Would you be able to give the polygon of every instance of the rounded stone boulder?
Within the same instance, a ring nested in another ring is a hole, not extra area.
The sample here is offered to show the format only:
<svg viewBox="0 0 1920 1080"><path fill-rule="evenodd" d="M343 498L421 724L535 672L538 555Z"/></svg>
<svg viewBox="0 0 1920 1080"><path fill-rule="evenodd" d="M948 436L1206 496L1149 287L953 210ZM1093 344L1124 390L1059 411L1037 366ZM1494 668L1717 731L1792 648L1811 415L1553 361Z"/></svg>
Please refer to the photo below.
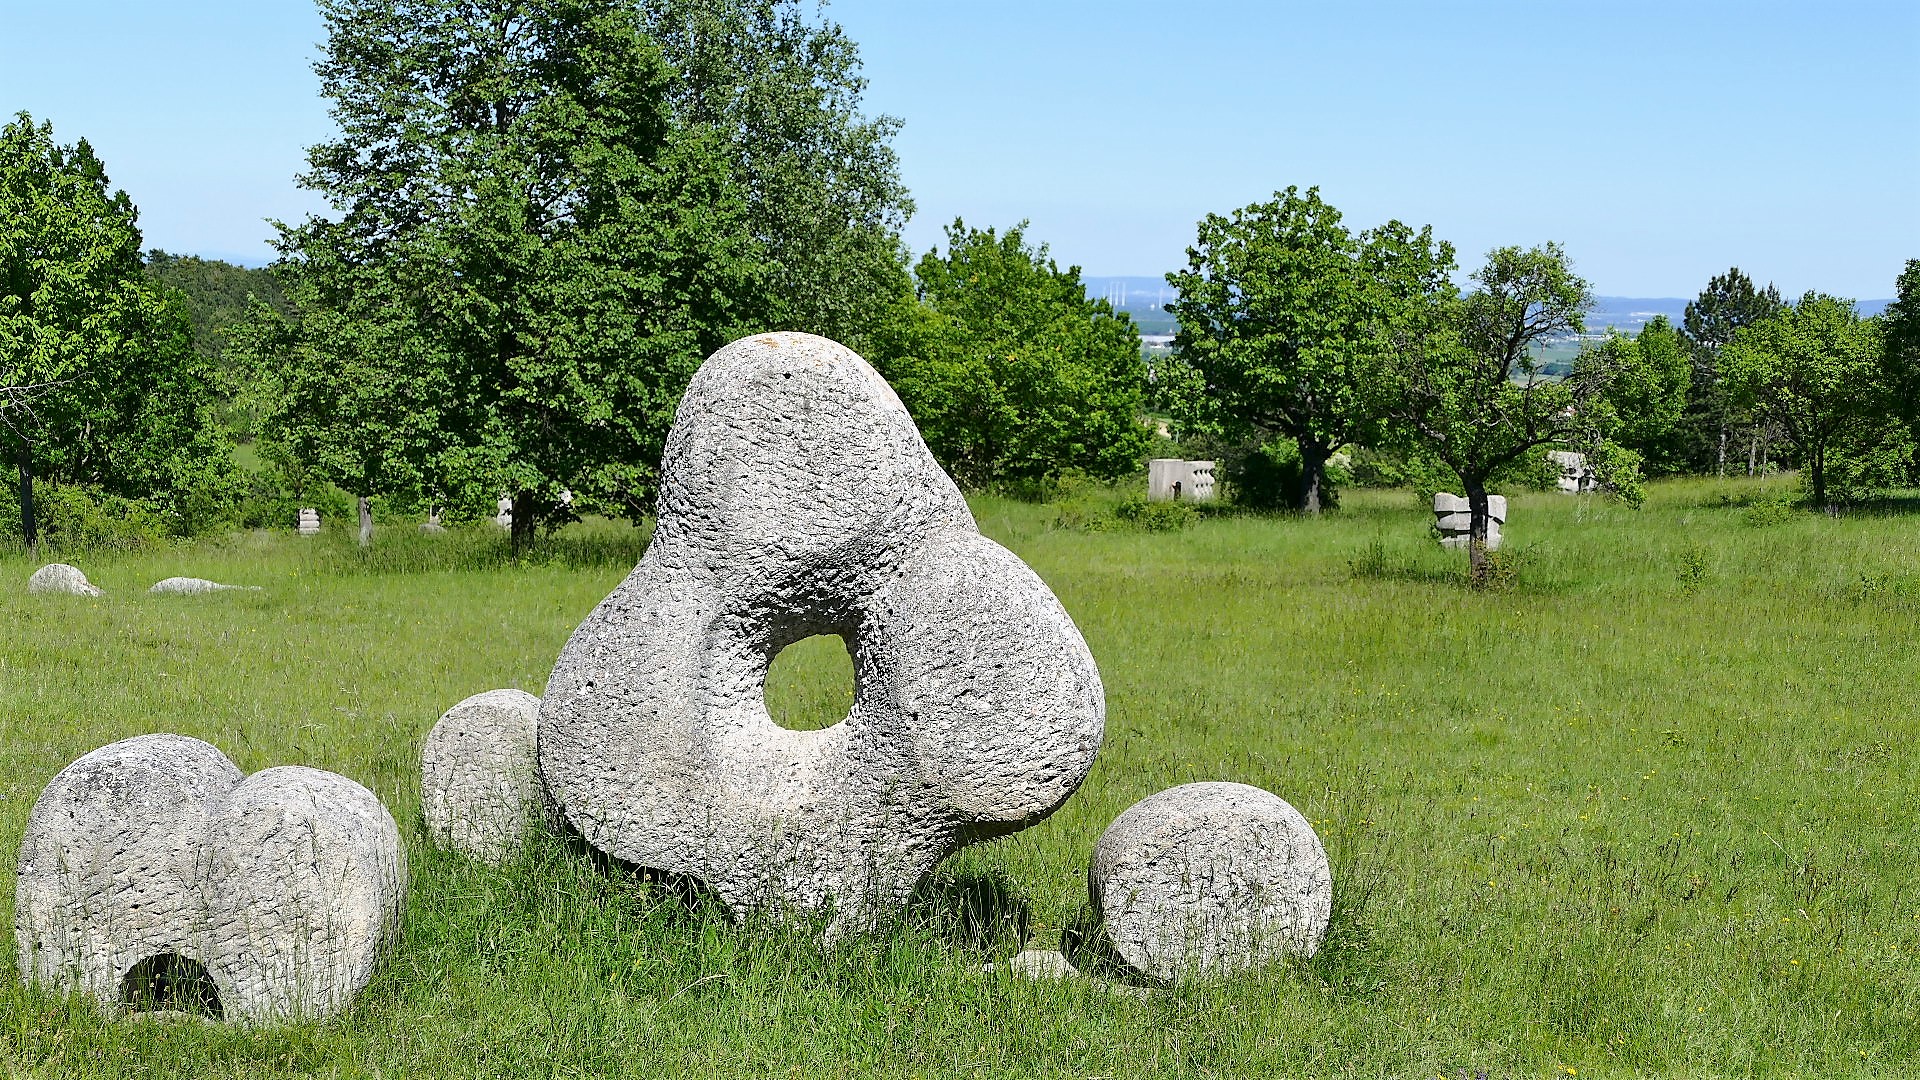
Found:
<svg viewBox="0 0 1920 1080"><path fill-rule="evenodd" d="M666 442L655 535L637 568L578 628L554 666L538 719L539 770L552 807L587 843L632 866L700 880L734 911L795 908L831 911L830 934L862 927L904 902L937 863L963 845L1032 826L1063 804L1087 774L1102 739L1105 701L1094 661L1072 620L1033 570L981 533L957 487L939 467L894 391L859 355L829 339L798 333L771 333L735 341L710 357L689 383ZM769 665L784 647L815 634L844 639L854 664L854 704L843 722L819 731L786 730L770 719L763 694Z"/></svg>
<svg viewBox="0 0 1920 1080"><path fill-rule="evenodd" d="M259 586L241 586L224 584L205 579L189 577L171 577L155 583L148 591L153 594L170 595L196 595L227 591L257 591Z"/></svg>
<svg viewBox="0 0 1920 1080"><path fill-rule="evenodd" d="M1103 936L1117 958L1136 973L1155 982L1227 975L1290 955L1311 956L1323 942L1331 911L1332 887L1329 860L1310 823L1288 803L1265 790L1238 783L1208 782L1178 786L1143 800L1121 814L1097 841L1089 873L1090 899Z"/></svg>
<svg viewBox="0 0 1920 1080"><path fill-rule="evenodd" d="M498 864L512 857L523 842L526 829L538 812L541 796L535 739L540 699L522 690L493 690L467 698L446 712L429 732L422 753L422 808L430 832L438 843L482 860Z"/></svg>
<svg viewBox="0 0 1920 1080"><path fill-rule="evenodd" d="M100 589L90 583L84 573L76 567L62 563L53 563L40 567L30 577L27 584L27 592L35 594L60 594L86 596L100 596L105 594Z"/></svg>
<svg viewBox="0 0 1920 1080"><path fill-rule="evenodd" d="M33 807L22 842L17 875L15 933L22 978L57 992L79 989L109 1007L121 1004L197 1009L228 1020L262 1022L329 1015L341 1009L368 983L381 952L396 936L406 889L406 863L396 823L372 792L341 776L301 767L280 767L245 777L219 750L194 738L158 733L114 743L83 756L50 781Z"/></svg>

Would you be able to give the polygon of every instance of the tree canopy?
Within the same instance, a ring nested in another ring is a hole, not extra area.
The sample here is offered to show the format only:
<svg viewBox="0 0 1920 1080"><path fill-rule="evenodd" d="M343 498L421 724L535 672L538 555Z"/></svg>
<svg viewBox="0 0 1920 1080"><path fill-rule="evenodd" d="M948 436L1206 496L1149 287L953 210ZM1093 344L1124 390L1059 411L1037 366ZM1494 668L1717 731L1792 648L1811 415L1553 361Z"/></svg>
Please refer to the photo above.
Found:
<svg viewBox="0 0 1920 1080"><path fill-rule="evenodd" d="M1044 480L1074 470L1109 479L1136 468L1146 449L1147 433L1139 415L1146 381L1137 329L1103 300L1088 299L1078 266L1060 270L1044 247L1027 244L1024 223L1005 231L971 229L958 219L946 231L947 251L931 250L914 266L917 297L902 302L875 345L875 360L918 423L938 461L963 484Z"/></svg>
<svg viewBox="0 0 1920 1080"><path fill-rule="evenodd" d="M111 190L106 170L86 140L57 144L51 126L22 113L0 129L0 387L15 388L0 411L0 436L21 478L23 530L31 544L32 476L93 486L111 494L147 497L177 516L193 513L191 494L207 489L227 466L227 445L209 414L215 401L209 368L192 350L191 330L182 304L151 286L142 274L137 211L124 191Z"/></svg>
<svg viewBox="0 0 1920 1080"><path fill-rule="evenodd" d="M1340 212L1322 200L1316 187L1303 194L1292 186L1269 201L1201 220L1187 270L1167 275L1180 297L1167 307L1178 319L1177 356L1195 375L1183 397L1187 423L1214 426L1234 435L1280 435L1296 441L1301 459L1301 489L1293 496L1296 508L1318 513L1325 497L1327 459L1343 444L1371 436L1378 423L1364 390L1394 347L1394 330L1452 289L1447 278L1455 263L1451 246L1397 222L1355 236L1342 224Z"/></svg>
<svg viewBox="0 0 1920 1080"><path fill-rule="evenodd" d="M1800 456L1809 496L1816 505L1830 506L1832 468L1840 457L1870 452L1885 440L1892 413L1882 376L1882 342L1878 320L1860 318L1851 301L1809 291L1798 301L1736 331L1719 352L1722 371L1734 400L1780 428Z"/></svg>
<svg viewBox="0 0 1920 1080"><path fill-rule="evenodd" d="M1463 297L1441 297L1426 316L1403 323L1381 378L1370 384L1377 410L1420 450L1450 469L1462 483L1471 510L1470 560L1476 580L1486 575L1487 481L1498 469L1553 443L1591 446L1604 458L1611 412L1604 401L1616 369L1601 353L1560 380L1543 377L1533 356L1535 346L1552 337L1581 333L1592 296L1588 283L1575 274L1561 246L1550 243L1533 248L1504 247L1493 251L1472 277L1477 287Z"/></svg>

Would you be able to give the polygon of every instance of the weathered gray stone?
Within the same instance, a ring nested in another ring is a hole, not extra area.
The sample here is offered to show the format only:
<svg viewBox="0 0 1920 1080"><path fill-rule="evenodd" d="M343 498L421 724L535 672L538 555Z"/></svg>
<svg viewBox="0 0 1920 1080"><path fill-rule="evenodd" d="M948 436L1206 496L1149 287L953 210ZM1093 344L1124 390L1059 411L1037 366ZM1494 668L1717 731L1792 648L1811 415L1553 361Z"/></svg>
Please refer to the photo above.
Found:
<svg viewBox="0 0 1920 1080"><path fill-rule="evenodd" d="M1017 831L1046 817L1079 786L1101 742L1105 704L1095 664L1076 628L1043 582L1016 557L980 534L959 491L937 465L893 391L861 357L824 337L778 332L736 341L709 358L686 390L667 441L656 532L638 568L582 624L557 660L539 716L539 767L552 805L590 844L630 864L700 879L737 913L765 907L832 909L832 933L860 927L905 900L930 869L960 845ZM820 731L783 730L769 718L762 691L770 662L787 645L815 634L836 634L847 640L855 669L855 703L845 721Z"/></svg>
<svg viewBox="0 0 1920 1080"><path fill-rule="evenodd" d="M510 858L522 844L527 823L537 814L541 799L535 743L536 721L541 699L522 690L493 690L464 699L441 717L426 739L422 759L422 806L429 831L439 843L488 862L501 863Z"/></svg>
<svg viewBox="0 0 1920 1080"><path fill-rule="evenodd" d="M89 596L102 596L104 592L89 582L84 573L77 568L64 563L53 563L40 567L30 577L27 584L27 592L35 594L59 594Z"/></svg>
<svg viewBox="0 0 1920 1080"><path fill-rule="evenodd" d="M376 796L344 777L304 767L277 767L245 778L214 746L183 736L160 734L129 739L90 752L61 772L43 791L31 813L20 851L14 928L23 978L55 990L80 989L109 1006L128 999L134 979L161 957L201 964L217 991L220 1013L228 1020L263 1021L336 1013L370 980L382 948L396 933L406 885L405 857L395 822Z"/></svg>
<svg viewBox="0 0 1920 1080"><path fill-rule="evenodd" d="M223 584L204 579L189 577L171 577L156 583L148 591L154 594L194 595L223 591L259 591L259 586L240 586Z"/></svg>
<svg viewBox="0 0 1920 1080"><path fill-rule="evenodd" d="M1469 498L1439 491L1434 498L1435 527L1440 534L1440 542L1446 547L1465 547L1471 540L1471 511ZM1507 518L1507 498L1500 495L1488 495L1488 527L1486 545L1489 550L1498 550L1502 542L1501 529Z"/></svg>
<svg viewBox="0 0 1920 1080"><path fill-rule="evenodd" d="M1072 964L1061 952L1048 950L1026 950L1017 954L1006 963L1009 972L1019 977L1035 981L1055 980L1073 977L1080 974Z"/></svg>
<svg viewBox="0 0 1920 1080"><path fill-rule="evenodd" d="M1215 495L1215 461L1191 461L1180 459L1153 459L1148 462L1148 499L1152 501L1211 501Z"/></svg>
<svg viewBox="0 0 1920 1080"><path fill-rule="evenodd" d="M1143 977L1164 983L1184 978L1225 975L1289 955L1311 956L1323 942L1331 910L1331 874L1327 857L1309 822L1283 799L1244 784L1211 782L1182 785L1149 797L1123 812L1098 840L1089 873L1089 893L1101 932L1116 957Z"/></svg>
<svg viewBox="0 0 1920 1080"><path fill-rule="evenodd" d="M319 512L314 508L302 508L297 511L296 530L300 535L317 535L321 529L321 522Z"/></svg>

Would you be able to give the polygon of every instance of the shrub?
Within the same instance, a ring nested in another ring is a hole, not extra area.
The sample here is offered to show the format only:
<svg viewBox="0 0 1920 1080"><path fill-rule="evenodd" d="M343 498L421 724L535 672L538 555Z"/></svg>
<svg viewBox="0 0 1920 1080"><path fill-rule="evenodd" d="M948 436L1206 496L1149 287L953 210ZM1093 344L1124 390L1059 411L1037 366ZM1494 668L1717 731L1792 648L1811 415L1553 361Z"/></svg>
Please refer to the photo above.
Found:
<svg viewBox="0 0 1920 1080"><path fill-rule="evenodd" d="M168 521L150 504L75 485L40 483L35 486L36 521L42 544L59 551L132 550L156 544L169 535ZM12 545L24 544L17 486L9 484L0 486L0 541Z"/></svg>
<svg viewBox="0 0 1920 1080"><path fill-rule="evenodd" d="M1136 497L1121 502L1113 511L1114 518L1133 528L1145 531L1177 531L1193 523L1198 515L1191 505L1181 502L1155 502Z"/></svg>

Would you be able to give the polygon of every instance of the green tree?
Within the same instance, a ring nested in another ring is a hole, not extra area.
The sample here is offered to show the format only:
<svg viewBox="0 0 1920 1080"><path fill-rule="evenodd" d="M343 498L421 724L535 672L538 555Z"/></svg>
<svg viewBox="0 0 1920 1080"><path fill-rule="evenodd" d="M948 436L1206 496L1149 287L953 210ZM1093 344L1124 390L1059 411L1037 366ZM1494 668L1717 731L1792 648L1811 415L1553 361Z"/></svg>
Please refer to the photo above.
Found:
<svg viewBox="0 0 1920 1080"><path fill-rule="evenodd" d="M860 349L899 298L911 291L899 231L913 211L890 141L901 125L895 117L863 115L860 101L866 85L857 48L838 24L808 14L800 0L655 0L640 7L645 28L673 70L666 87L669 114L677 127L710 130L722 145L730 178L745 202L744 219L759 248L755 256L772 287L767 299L767 325L825 335Z"/></svg>
<svg viewBox="0 0 1920 1080"><path fill-rule="evenodd" d="M1574 366L1598 364L1608 370L1606 401L1615 418L1608 426L1614 442L1637 453L1652 472L1671 473L1684 469L1683 455L1674 438L1687 404L1693 371L1687 344L1664 316L1656 316L1633 337L1611 332L1603 343L1577 358Z"/></svg>
<svg viewBox="0 0 1920 1080"><path fill-rule="evenodd" d="M1728 448L1742 419L1729 393L1720 367L1719 353L1740 328L1758 323L1784 306L1778 291L1771 283L1762 291L1736 266L1715 277L1683 313L1682 331L1690 345L1694 367L1685 422L1691 436L1689 456L1693 469L1725 476Z"/></svg>
<svg viewBox="0 0 1920 1080"><path fill-rule="evenodd" d="M1369 384L1377 407L1420 452L1442 464L1458 478L1471 507L1470 568L1476 582L1487 577L1488 481L1498 470L1552 443L1592 448L1596 461L1622 473L1615 481L1630 485L1634 458L1604 441L1614 414L1605 399L1616 370L1606 353L1594 353L1562 380L1543 377L1531 352L1548 339L1583 332L1583 317L1592 301L1589 283L1575 274L1559 244L1532 248L1504 247L1489 253L1485 265L1472 276L1478 287L1463 297L1441 296L1426 317L1403 322L1380 377Z"/></svg>
<svg viewBox="0 0 1920 1080"><path fill-rule="evenodd" d="M1455 264L1451 245L1435 242L1428 227L1416 233L1398 222L1354 236L1317 191L1290 187L1270 201L1236 210L1230 218L1210 214L1199 223L1196 244L1188 249L1189 269L1167 275L1180 297L1167 307L1178 319L1177 361L1191 372L1183 398L1188 421L1216 427L1228 436L1283 437L1298 445L1301 479L1294 506L1317 514L1328 497L1326 462L1341 445L1370 438L1377 423L1364 389L1394 345L1395 328L1429 310L1434 299L1451 291L1447 276Z"/></svg>
<svg viewBox="0 0 1920 1080"><path fill-rule="evenodd" d="M1842 457L1871 453L1885 443L1892 411L1882 378L1884 355L1879 321L1861 318L1851 301L1809 291L1800 300L1755 323L1739 328L1719 352L1720 366L1734 401L1777 426L1798 454L1810 500L1817 506L1829 507L1831 468Z"/></svg>
<svg viewBox="0 0 1920 1080"><path fill-rule="evenodd" d="M116 495L150 500L183 527L195 525L196 501L216 487L230 460L229 449L209 418L214 396L209 372L191 348L190 325L177 299L161 294L142 277L137 211L124 191L111 191L104 167L84 139L70 146L55 143L51 126L23 113L0 129L0 387L8 387L0 428L19 478L23 534L31 546L38 541L33 512L33 477L90 485Z"/></svg>
<svg viewBox="0 0 1920 1080"><path fill-rule="evenodd" d="M1073 469L1109 479L1138 467L1149 437L1139 414L1146 382L1137 329L1103 300L1089 300L1077 266L1061 271L1045 249L1026 244L1024 223L1005 232L969 229L958 219L946 230L947 253L931 250L916 264L917 297L903 302L876 337L875 361L915 418L937 459L963 484L977 487L997 482L1044 480Z"/></svg>
<svg viewBox="0 0 1920 1080"><path fill-rule="evenodd" d="M279 343L278 369L286 382L352 383L359 398L322 429L312 449L327 476L368 496L423 483L431 492L505 490L513 494L515 546L525 546L538 522L568 515L567 492L583 503L636 517L645 512L674 405L700 359L739 331L765 321L765 292L741 194L729 175L725 147L710 128L676 128L667 99L671 72L643 28L638 6L618 0L321 0L329 38L317 69L341 137L310 149L302 184L331 200L337 216L282 228L279 246L296 311ZM314 398L288 393L268 426L291 439Z"/></svg>
<svg viewBox="0 0 1920 1080"><path fill-rule="evenodd" d="M1920 443L1920 259L1909 259L1896 282L1896 299L1881 316L1884 338L1882 365L1882 382L1888 393L1890 406L1895 416L1908 426L1916 441Z"/></svg>

